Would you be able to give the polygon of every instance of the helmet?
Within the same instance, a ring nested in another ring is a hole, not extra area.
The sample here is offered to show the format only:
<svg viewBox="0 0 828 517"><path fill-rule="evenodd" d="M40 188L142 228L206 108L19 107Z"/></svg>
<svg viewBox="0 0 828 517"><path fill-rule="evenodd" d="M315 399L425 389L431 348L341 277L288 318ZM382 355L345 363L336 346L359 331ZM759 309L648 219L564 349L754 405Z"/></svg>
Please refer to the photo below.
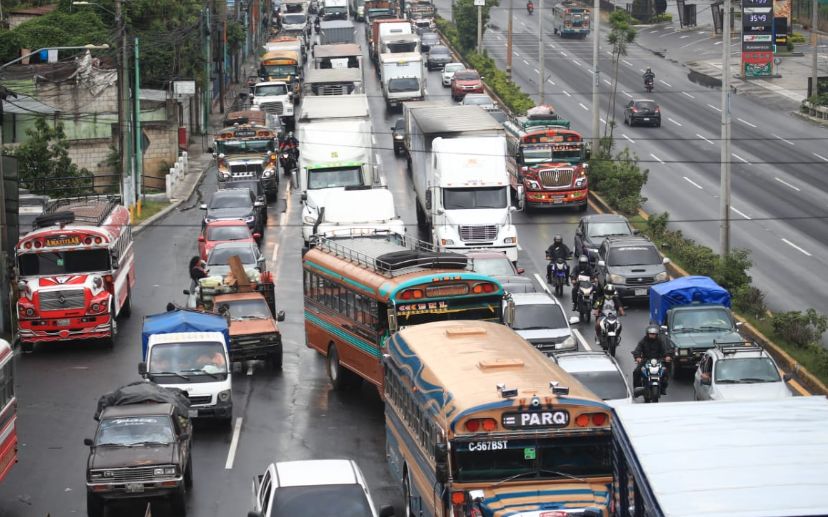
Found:
<svg viewBox="0 0 828 517"><path fill-rule="evenodd" d="M651 67L647 67L647 72L650 72L651 71Z"/></svg>
<svg viewBox="0 0 828 517"><path fill-rule="evenodd" d="M584 265L588 264L588 259L586 255L581 255L578 260L578 264L580 265Z"/></svg>
<svg viewBox="0 0 828 517"><path fill-rule="evenodd" d="M646 330L646 334L649 336L657 336L659 332L659 330L657 326L653 325L649 325Z"/></svg>
<svg viewBox="0 0 828 517"><path fill-rule="evenodd" d="M608 298L615 296L616 292L616 290L614 286L610 284L609 284L605 286L604 291L604 295Z"/></svg>
<svg viewBox="0 0 828 517"><path fill-rule="evenodd" d="M554 242L555 244L559 244L562 243L562 236L558 234L554 236Z"/></svg>
<svg viewBox="0 0 828 517"><path fill-rule="evenodd" d="M290 131L288 134L288 138L293 138L294 134L293 131Z"/></svg>

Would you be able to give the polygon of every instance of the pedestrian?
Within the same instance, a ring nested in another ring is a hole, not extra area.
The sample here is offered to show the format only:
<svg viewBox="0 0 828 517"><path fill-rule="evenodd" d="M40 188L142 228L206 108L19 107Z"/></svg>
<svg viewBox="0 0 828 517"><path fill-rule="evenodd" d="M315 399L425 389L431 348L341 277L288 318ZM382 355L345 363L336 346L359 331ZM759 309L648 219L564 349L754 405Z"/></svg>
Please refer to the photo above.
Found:
<svg viewBox="0 0 828 517"><path fill-rule="evenodd" d="M201 279L207 277L208 270L204 269L202 265L201 260L199 256L194 256L190 261L189 267L190 275L193 280L197 282Z"/></svg>

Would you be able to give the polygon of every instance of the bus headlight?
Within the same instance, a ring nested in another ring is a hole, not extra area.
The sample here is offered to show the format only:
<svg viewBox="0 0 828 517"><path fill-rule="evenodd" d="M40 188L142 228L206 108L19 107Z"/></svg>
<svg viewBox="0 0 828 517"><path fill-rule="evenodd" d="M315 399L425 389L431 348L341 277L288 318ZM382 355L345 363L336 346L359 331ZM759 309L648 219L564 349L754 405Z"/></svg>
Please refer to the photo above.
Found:
<svg viewBox="0 0 828 517"><path fill-rule="evenodd" d="M219 169L219 175L221 178L222 179L226 179L230 178L231 174L229 171Z"/></svg>
<svg viewBox="0 0 828 517"><path fill-rule="evenodd" d="M525 180L526 184L527 189L539 190L541 188L538 182L533 180L527 180L529 179Z"/></svg>
<svg viewBox="0 0 828 517"><path fill-rule="evenodd" d="M274 175L275 173L275 168L268 168L263 171L263 176L264 178L268 178Z"/></svg>
<svg viewBox="0 0 828 517"><path fill-rule="evenodd" d="M587 180L586 176L582 176L577 179L576 178L575 185L573 185L577 188L585 186L587 182Z"/></svg>

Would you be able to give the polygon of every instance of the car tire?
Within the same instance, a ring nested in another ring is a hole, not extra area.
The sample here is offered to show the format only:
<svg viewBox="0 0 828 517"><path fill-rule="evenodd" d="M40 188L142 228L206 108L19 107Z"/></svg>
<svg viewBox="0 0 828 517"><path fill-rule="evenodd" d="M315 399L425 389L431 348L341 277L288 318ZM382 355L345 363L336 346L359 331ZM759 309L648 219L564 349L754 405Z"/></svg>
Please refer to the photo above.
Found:
<svg viewBox="0 0 828 517"><path fill-rule="evenodd" d="M411 501L412 501L410 485L409 475L406 468L404 470L403 484L404 498L404 512L403 517L415 517L413 514Z"/></svg>
<svg viewBox="0 0 828 517"><path fill-rule="evenodd" d="M585 203L578 206L578 210L581 212L585 212L586 211L588 207L588 203Z"/></svg>
<svg viewBox="0 0 828 517"><path fill-rule="evenodd" d="M182 488L176 493L171 496L170 501L170 509L172 514L182 517L185 517L187 513L186 502L186 488L182 486Z"/></svg>
<svg viewBox="0 0 828 517"><path fill-rule="evenodd" d="M183 478L184 478L185 487L191 488L193 484L193 473L192 460L192 456L190 456L184 474Z"/></svg>
<svg viewBox="0 0 828 517"><path fill-rule="evenodd" d="M661 122L660 120L656 123L656 127L661 127Z"/></svg>
<svg viewBox="0 0 828 517"><path fill-rule="evenodd" d="M113 349L115 344L115 337L117 334L117 327L116 318L115 314L114 307L110 307L110 336L104 339L104 346L108 349Z"/></svg>
<svg viewBox="0 0 828 517"><path fill-rule="evenodd" d="M103 517L105 510L105 504L103 499L95 494L87 493L87 513L88 517Z"/></svg>

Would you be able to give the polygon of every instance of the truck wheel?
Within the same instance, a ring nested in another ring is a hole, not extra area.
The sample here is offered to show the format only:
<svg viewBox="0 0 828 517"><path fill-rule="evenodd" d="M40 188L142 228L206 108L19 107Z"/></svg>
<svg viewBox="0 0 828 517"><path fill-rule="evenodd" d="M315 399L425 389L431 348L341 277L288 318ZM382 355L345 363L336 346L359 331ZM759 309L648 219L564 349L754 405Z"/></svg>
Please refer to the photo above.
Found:
<svg viewBox="0 0 828 517"><path fill-rule="evenodd" d="M107 349L113 349L115 342L115 337L117 333L117 326L115 314L114 307L110 307L110 336L104 339L104 344Z"/></svg>
<svg viewBox="0 0 828 517"><path fill-rule="evenodd" d="M127 318L131 317L132 309L132 304L131 289L128 285L127 291L127 295L126 300L121 308L119 315Z"/></svg>
<svg viewBox="0 0 828 517"><path fill-rule="evenodd" d="M588 207L588 203L584 203L584 204L578 206L578 210L581 212L585 212L586 211Z"/></svg>
<svg viewBox="0 0 828 517"><path fill-rule="evenodd" d="M20 344L20 348L21 352L26 353L30 353L34 351L34 343L32 342L23 342L21 339Z"/></svg>
<svg viewBox="0 0 828 517"><path fill-rule="evenodd" d="M283 348L280 346L278 350L268 356L268 358L271 368L275 370L282 370L283 362Z"/></svg>
<svg viewBox="0 0 828 517"><path fill-rule="evenodd" d="M185 517L187 512L186 505L186 488L182 487L180 491L175 494L171 496L170 503L170 509L172 514L180 516Z"/></svg>
<svg viewBox="0 0 828 517"><path fill-rule="evenodd" d="M87 513L88 517L103 517L105 508L103 499L93 494L87 492Z"/></svg>
<svg viewBox="0 0 828 517"><path fill-rule="evenodd" d="M184 479L185 487L191 488L193 484L193 475L192 458L190 455L184 474Z"/></svg>
<svg viewBox="0 0 828 517"><path fill-rule="evenodd" d="M353 384L353 380L354 374L349 370L341 365L336 347L335 345L331 345L328 353L327 362L327 371L334 389L338 391L343 391Z"/></svg>

